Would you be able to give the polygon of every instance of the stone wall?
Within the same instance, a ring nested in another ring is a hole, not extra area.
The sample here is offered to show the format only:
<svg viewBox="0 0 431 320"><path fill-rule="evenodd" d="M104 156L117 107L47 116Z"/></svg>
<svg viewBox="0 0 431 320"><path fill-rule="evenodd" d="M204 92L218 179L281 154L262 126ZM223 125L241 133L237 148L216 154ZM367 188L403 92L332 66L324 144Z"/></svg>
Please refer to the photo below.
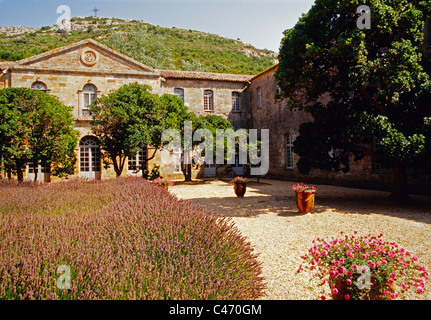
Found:
<svg viewBox="0 0 431 320"><path fill-rule="evenodd" d="M246 87L246 83L240 82L203 80L197 79L165 79L166 81L162 82L162 93L174 94L174 88L180 88L184 90L184 103L189 109L192 112L199 116L212 115L217 115L229 120L235 128L247 128L249 124L248 121L248 97L244 91ZM214 111L204 111L204 90L212 90L213 93ZM240 93L240 111L232 111L232 93L236 92Z"/></svg>
<svg viewBox="0 0 431 320"><path fill-rule="evenodd" d="M98 97L108 94L126 84L134 82L152 87L152 93L159 94L173 94L175 88L183 88L185 105L193 112L199 115L213 114L228 119L236 128L249 126L248 97L244 92L248 82L242 81L205 80L206 74L200 73L196 79L189 79L161 78L159 70L153 70L90 40L55 50L23 60L11 67L10 71L1 77L0 85L10 87L22 87L31 88L33 83L38 82L45 84L48 93L58 97L61 102L72 107L72 114L75 121L75 127L80 133L79 139L92 135L89 116L83 113L83 99L82 90L87 83L96 86ZM147 170L158 168L162 176L174 179L183 179L183 174L173 171L173 166L161 163L160 151L157 151L153 159L148 162ZM204 90L213 90L214 111L204 111L203 96ZM232 111L232 92L240 92L241 111ZM107 169L102 165L101 178L107 178L116 177L112 166ZM193 168L192 178L203 177L203 168ZM74 176L79 176L79 152L80 148L78 143L76 150L77 162ZM124 175L129 174L126 162L123 172ZM153 154L154 148L149 148L148 153L149 157Z"/></svg>
<svg viewBox="0 0 431 320"><path fill-rule="evenodd" d="M299 133L299 128L302 123L312 121L312 117L304 111L293 111L288 108L285 100L276 100L277 85L274 76L277 67L274 66L251 80L251 84L248 89L250 98L250 109L252 121L251 127L259 130L268 129L270 134L270 144L269 148L270 158L269 172L266 177L277 179L285 179L293 181L321 184L327 184L384 190L392 190L392 173L387 171L376 172L373 168L373 161L371 156L365 156L361 161L351 161L349 173L337 172L331 172L314 169L307 175L301 175L296 167L298 156L294 154L294 168L286 168L287 139L290 134L294 140ZM425 175L415 174L411 171L409 177L409 185L412 192L423 194L430 194L429 189L431 178ZM258 95L259 87L261 94L261 107L258 109Z"/></svg>

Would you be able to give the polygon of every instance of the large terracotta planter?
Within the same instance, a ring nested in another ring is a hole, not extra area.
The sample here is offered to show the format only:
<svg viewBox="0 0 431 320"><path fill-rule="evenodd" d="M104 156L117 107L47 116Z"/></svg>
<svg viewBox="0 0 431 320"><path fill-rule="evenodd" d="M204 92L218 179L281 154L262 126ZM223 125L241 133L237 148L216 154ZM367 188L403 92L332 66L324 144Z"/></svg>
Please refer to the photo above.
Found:
<svg viewBox="0 0 431 320"><path fill-rule="evenodd" d="M315 200L315 192L295 191L295 199L297 207L301 214L306 214L310 212L314 206Z"/></svg>
<svg viewBox="0 0 431 320"><path fill-rule="evenodd" d="M345 295L347 294L351 295L349 291L349 286L347 286L345 279L338 279L331 287L331 292L333 300L345 300ZM384 296L384 294L379 290L371 285L371 286L369 294L369 298L366 300L391 300L391 296ZM388 288L389 293L394 293L394 289L392 285ZM336 293L334 295L333 290L335 287L338 291L337 295ZM373 283L373 277L371 277L371 284ZM355 287L355 284L350 285Z"/></svg>
<svg viewBox="0 0 431 320"><path fill-rule="evenodd" d="M239 197L244 197L246 190L247 183L237 182L235 182L234 185L234 191L238 198Z"/></svg>

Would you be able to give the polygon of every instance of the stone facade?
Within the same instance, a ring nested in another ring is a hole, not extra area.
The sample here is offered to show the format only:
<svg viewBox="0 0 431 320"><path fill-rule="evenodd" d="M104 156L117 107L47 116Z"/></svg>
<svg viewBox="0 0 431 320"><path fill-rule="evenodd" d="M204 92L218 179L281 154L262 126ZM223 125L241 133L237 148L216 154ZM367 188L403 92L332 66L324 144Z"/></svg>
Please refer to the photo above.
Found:
<svg viewBox="0 0 431 320"><path fill-rule="evenodd" d="M36 84L41 84L45 91L58 97L63 104L73 107L72 115L75 121L75 127L80 133L80 142L85 137L92 136L90 124L91 119L86 111L85 88L88 84L94 88L97 97L108 94L126 84L134 82L152 87L152 93L159 94L175 94L175 89L183 90L184 103L187 107L198 115L212 114L224 117L238 128L247 126L248 100L244 93L252 76L158 70L150 68L93 40L89 39L67 46L12 63L4 63L0 65L1 74L0 81L0 88L13 87L24 87L31 88ZM153 159L147 163L147 170L151 171L154 167L158 168L163 176L178 179L184 178L181 172L174 172L174 167L162 164L158 150ZM204 110L204 90L210 90L212 94L212 110ZM115 176L113 168L106 170L101 166L100 172L91 178L109 178ZM78 162L75 171L76 176L85 176L81 171L81 147L78 143L76 150ZM240 110L232 110L232 93L238 94L240 101ZM205 170L201 168L193 171L193 178L203 176ZM126 164L123 174L133 174ZM149 157L153 154L154 148L148 147L147 153Z"/></svg>
<svg viewBox="0 0 431 320"><path fill-rule="evenodd" d="M268 129L270 138L269 153L269 170L267 177L286 180L325 184L390 190L392 183L392 171L382 168L377 168L371 156L367 155L361 160L350 162L350 171L346 173L340 172L334 172L312 169L308 175L300 174L296 166L299 157L292 150L292 143L299 134L299 128L302 123L313 121L312 117L304 111L288 109L286 99L277 99L277 85L274 75L279 66L275 65L250 80L250 85L247 89L250 101L249 107L251 120L250 128L261 130ZM409 176L409 184L412 191L418 193L426 193L431 183L431 177L426 175L419 175L412 172ZM325 98L320 102L325 103ZM372 146L365 146L372 149Z"/></svg>
<svg viewBox="0 0 431 320"><path fill-rule="evenodd" d="M365 157L362 161L353 162L349 173L337 173L314 170L307 176L301 175L296 168L298 156L293 153L292 144L299 132L300 125L313 119L305 111L295 111L288 109L286 101L277 98L277 86L274 75L277 69L276 65L257 75L242 75L164 70L153 69L92 40L85 40L80 42L13 63L0 63L0 88L15 87L24 87L31 88L37 84L51 94L56 96L66 105L73 107L73 114L76 129L80 131L80 142L75 149L78 161L75 171L75 176L95 178L110 178L116 176L112 168L107 170L101 164L99 173L91 175L82 168L97 151L97 140L88 139L92 136L89 117L86 111L86 102L92 94L98 97L108 94L126 84L134 82L151 86L153 94L175 94L181 97L188 109L198 115L214 114L229 120L236 129L244 128L261 130L268 129L270 141L269 152L269 170L267 177L317 183L327 183L351 186L386 188L391 184L392 176L385 171L375 171L371 157ZM148 172L157 167L162 176L182 180L184 176L176 166L162 164L160 151L148 146L146 150L148 157L155 156L146 164ZM193 169L192 178L214 175L214 167ZM413 181L412 185L422 188L431 184L429 177L422 176ZM431 45L431 25L427 25L425 36L430 38L423 47L426 55ZM135 174L126 163L123 174ZM208 92L211 97L210 109L204 97ZM88 86L94 90L88 93ZM140 159L137 154L136 162Z"/></svg>

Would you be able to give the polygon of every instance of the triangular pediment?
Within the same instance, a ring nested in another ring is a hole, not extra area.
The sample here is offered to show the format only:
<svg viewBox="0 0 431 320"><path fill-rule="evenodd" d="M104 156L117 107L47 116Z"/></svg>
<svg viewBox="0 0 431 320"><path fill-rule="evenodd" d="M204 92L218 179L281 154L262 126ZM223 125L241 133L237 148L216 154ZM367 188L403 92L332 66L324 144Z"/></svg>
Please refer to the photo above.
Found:
<svg viewBox="0 0 431 320"><path fill-rule="evenodd" d="M56 49L25 59L15 62L13 68L20 69L49 70L66 72L68 71L73 72L117 74L146 74L157 75L157 71L131 58L97 42L91 39L87 39L61 48Z"/></svg>

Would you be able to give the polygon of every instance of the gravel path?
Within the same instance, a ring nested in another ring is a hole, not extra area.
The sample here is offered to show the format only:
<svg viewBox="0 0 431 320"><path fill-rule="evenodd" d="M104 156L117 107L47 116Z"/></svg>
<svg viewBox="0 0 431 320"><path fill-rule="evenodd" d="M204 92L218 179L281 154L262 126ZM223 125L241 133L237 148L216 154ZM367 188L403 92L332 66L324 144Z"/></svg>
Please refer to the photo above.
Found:
<svg viewBox="0 0 431 320"><path fill-rule="evenodd" d="M318 237L329 239L340 236L340 230L349 234L356 230L361 235L384 233L384 240L397 243L417 256L431 274L431 198L425 197L413 196L414 204L407 206L396 206L390 203L386 192L372 191L321 185L317 185L316 205L311 214L300 215L294 202L294 194L291 188L294 182L269 180L248 183L245 198L237 198L230 183L218 180L195 183L178 183L169 190L180 199L190 200L202 205L222 216L230 216L244 236L248 239L259 254L259 258L263 263L263 273L268 285L267 296L263 299L317 299L323 294L329 296L327 286L323 286L316 289L307 273L296 273L301 261L301 257L312 245L312 240ZM408 299L431 299L430 280L427 285L427 292L419 296L409 296Z"/></svg>

